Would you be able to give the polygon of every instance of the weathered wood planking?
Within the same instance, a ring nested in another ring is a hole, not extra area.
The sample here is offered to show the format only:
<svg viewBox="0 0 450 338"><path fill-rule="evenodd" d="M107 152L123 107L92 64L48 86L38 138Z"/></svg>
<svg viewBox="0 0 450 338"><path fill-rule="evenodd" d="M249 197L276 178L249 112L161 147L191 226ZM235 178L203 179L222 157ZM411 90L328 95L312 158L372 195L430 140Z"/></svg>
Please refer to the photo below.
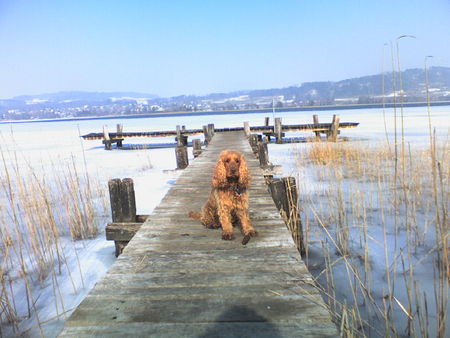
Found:
<svg viewBox="0 0 450 338"><path fill-rule="evenodd" d="M312 283L312 278L300 257L291 237L268 192L259 163L254 157L250 147L242 132L216 133L208 147L183 172L155 210L149 217L102 280L100 280L67 321L62 336L91 337L119 336L196 337L284 337L337 336L337 331L319 293ZM245 246L241 245L242 236L236 228L236 241L222 241L220 230L207 230L197 221L186 217L189 210L199 210L205 202L210 190L210 179L217 157L224 148L242 151L246 157L252 178L250 192L250 217L259 234Z"/></svg>
<svg viewBox="0 0 450 338"><path fill-rule="evenodd" d="M110 132L109 135L110 139L137 137L163 137L176 136L178 131L155 131L151 132L122 132L121 134ZM290 132L299 131L313 131L324 132L330 130L332 123L314 123L312 124L281 125L281 130ZM250 132L267 133L275 133L275 126L255 126L250 128ZM104 138L104 133L91 133L80 136L84 139L89 140L100 140ZM244 131L244 127L236 127L232 128L215 128L215 132L225 132ZM340 122L338 128L356 128L360 123L352 122ZM183 135L196 135L203 134L203 129L189 129L182 132Z"/></svg>

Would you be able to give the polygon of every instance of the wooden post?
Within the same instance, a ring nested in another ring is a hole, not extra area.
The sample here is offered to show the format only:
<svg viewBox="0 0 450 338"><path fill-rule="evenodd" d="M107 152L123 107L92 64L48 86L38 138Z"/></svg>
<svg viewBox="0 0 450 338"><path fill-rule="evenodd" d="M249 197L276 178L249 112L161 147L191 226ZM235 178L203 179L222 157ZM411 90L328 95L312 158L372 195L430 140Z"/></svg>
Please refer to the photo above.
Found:
<svg viewBox="0 0 450 338"><path fill-rule="evenodd" d="M246 137L249 138L251 133L249 123L250 122L246 121L244 123L244 132Z"/></svg>
<svg viewBox="0 0 450 338"><path fill-rule="evenodd" d="M257 155L258 153L258 135L256 134L250 134L249 141L251 147L254 154Z"/></svg>
<svg viewBox="0 0 450 338"><path fill-rule="evenodd" d="M267 143L265 142L258 142L258 150L260 166L262 168L267 168L270 164L269 160Z"/></svg>
<svg viewBox="0 0 450 338"><path fill-rule="evenodd" d="M120 190L121 199L122 213L122 222L136 222L136 206L135 197L134 184L132 178L126 178L121 181Z"/></svg>
<svg viewBox="0 0 450 338"><path fill-rule="evenodd" d="M105 146L105 150L111 150L112 148L112 143L109 134L108 129L106 125L104 125L103 128L103 142Z"/></svg>
<svg viewBox="0 0 450 338"><path fill-rule="evenodd" d="M201 128L203 128L204 140L205 147L210 141L210 138L208 133L208 129L207 125L205 125Z"/></svg>
<svg viewBox="0 0 450 338"><path fill-rule="evenodd" d="M116 136L118 140L117 142L117 146L118 148L122 148L123 144L122 143L123 125L124 124L118 124L116 125L117 131Z"/></svg>
<svg viewBox="0 0 450 338"><path fill-rule="evenodd" d="M176 158L177 164L177 169L184 169L189 165L188 156L187 147L183 145L177 145L175 149Z"/></svg>
<svg viewBox="0 0 450 338"><path fill-rule="evenodd" d="M176 138L177 146L181 146L183 145L182 140L182 135L180 125L177 125L176 128L176 134L177 134Z"/></svg>
<svg viewBox="0 0 450 338"><path fill-rule="evenodd" d="M321 141L320 131L314 131L315 135L315 140L319 142L320 141ZM318 115L314 114L313 117L313 123L315 124L319 124L319 120Z"/></svg>
<svg viewBox="0 0 450 338"><path fill-rule="evenodd" d="M337 140L337 136L339 132L339 123L340 119L338 115L333 115L332 123L329 131L327 134L327 140L332 142L336 142Z"/></svg>
<svg viewBox="0 0 450 338"><path fill-rule="evenodd" d="M269 117L265 117L265 121L264 125L265 127L269 127L270 119ZM271 140L270 134L266 134L264 138L265 140L265 142L270 143L270 138Z"/></svg>
<svg viewBox="0 0 450 338"><path fill-rule="evenodd" d="M201 143L200 139L193 139L192 144L193 142L193 154L194 158L198 157L202 152Z"/></svg>
<svg viewBox="0 0 450 338"><path fill-rule="evenodd" d="M214 136L215 131L214 124L208 124L208 132L211 138Z"/></svg>
<svg viewBox="0 0 450 338"><path fill-rule="evenodd" d="M293 237L295 243L302 256L306 255L305 254L305 248L303 238L303 233L301 221L299 214L298 205L298 194L296 185L296 181L294 177L285 177L281 179L285 185L288 203L287 216L289 221L288 225Z"/></svg>
<svg viewBox="0 0 450 338"><path fill-rule="evenodd" d="M281 118L275 118L274 123L274 133L276 138L276 142L277 144L281 144L282 142L282 127Z"/></svg>
<svg viewBox="0 0 450 338"><path fill-rule="evenodd" d="M299 217L298 204L298 194L294 177L285 177L281 179L272 179L268 186L275 204L285 220L286 224L291 232L294 241L298 249L303 256L305 253L305 249L303 239L303 234L301 221Z"/></svg>
<svg viewBox="0 0 450 338"><path fill-rule="evenodd" d="M109 188L112 217L113 222L136 222L136 204L135 199L134 184L132 178L126 178L122 180L118 179L112 179L108 181L108 186Z"/></svg>
<svg viewBox="0 0 450 338"><path fill-rule="evenodd" d="M110 198L110 204L111 208L112 220L114 222L121 222L123 217L122 218L122 213L120 189L121 180L119 179L112 179L108 181L109 192Z"/></svg>
<svg viewBox="0 0 450 338"><path fill-rule="evenodd" d="M134 186L133 180L130 178L126 178L122 180L118 179L112 179L108 181L112 218L113 223L108 223L106 230L106 236L108 240L115 240L115 254L117 258L120 255L127 244L134 234L141 226L137 223L139 218L136 214L136 206ZM114 231L110 231L115 227L119 228Z"/></svg>

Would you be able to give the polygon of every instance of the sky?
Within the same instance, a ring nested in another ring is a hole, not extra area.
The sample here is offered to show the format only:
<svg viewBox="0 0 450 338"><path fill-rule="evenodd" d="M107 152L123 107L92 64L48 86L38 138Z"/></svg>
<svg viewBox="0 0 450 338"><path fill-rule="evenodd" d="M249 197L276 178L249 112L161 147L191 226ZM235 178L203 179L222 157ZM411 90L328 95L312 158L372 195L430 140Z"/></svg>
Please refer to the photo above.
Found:
<svg viewBox="0 0 450 338"><path fill-rule="evenodd" d="M129 91L167 96L228 92L239 90L284 87L312 81L335 81L380 73L382 69L392 69L390 43L395 47L398 41L401 69L423 68L425 55L434 55L428 65L450 66L450 0L380 0L374 1L338 0L229 0L225 1L153 0L144 1L46 0L0 0L0 98L73 90L106 92L113 91ZM397 39L400 35L412 35L416 37Z"/></svg>

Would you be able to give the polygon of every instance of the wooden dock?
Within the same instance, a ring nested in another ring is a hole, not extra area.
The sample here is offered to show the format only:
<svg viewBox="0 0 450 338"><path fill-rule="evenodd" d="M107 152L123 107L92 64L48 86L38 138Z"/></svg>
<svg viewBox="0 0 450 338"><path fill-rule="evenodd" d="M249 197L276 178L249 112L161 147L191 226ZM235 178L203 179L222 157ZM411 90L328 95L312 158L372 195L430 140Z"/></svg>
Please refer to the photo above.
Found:
<svg viewBox="0 0 450 338"><path fill-rule="evenodd" d="M183 172L158 206L154 210L104 277L94 288L69 318L61 336L90 337L122 336L145 337L318 337L338 336L338 332L318 291L269 193L261 170L243 133L237 131L220 133L216 132L208 147ZM220 230L206 229L197 221L186 216L190 210L199 211L210 193L210 177L219 153L225 149L238 150L244 154L249 165L252 181L250 189L250 218L259 235L245 246L241 244L242 234L235 228L236 237L235 241L222 241Z"/></svg>

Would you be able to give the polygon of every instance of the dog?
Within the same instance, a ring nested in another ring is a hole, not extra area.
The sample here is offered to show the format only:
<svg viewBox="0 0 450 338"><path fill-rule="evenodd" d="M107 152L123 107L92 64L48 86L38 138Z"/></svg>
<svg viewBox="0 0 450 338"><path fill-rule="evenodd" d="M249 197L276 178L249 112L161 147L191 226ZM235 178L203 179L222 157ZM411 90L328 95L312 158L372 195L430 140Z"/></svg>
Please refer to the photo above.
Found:
<svg viewBox="0 0 450 338"><path fill-rule="evenodd" d="M248 207L248 189L250 181L249 173L245 158L241 153L234 151L226 150L221 152L215 167L212 180L212 190L206 203L202 209L201 213L189 212L189 217L200 220L206 228L215 229L222 227L222 240L232 240L235 238L233 230L233 224L239 224L241 226L244 237L242 244L247 244L251 237L257 236L257 233L250 223Z"/></svg>

